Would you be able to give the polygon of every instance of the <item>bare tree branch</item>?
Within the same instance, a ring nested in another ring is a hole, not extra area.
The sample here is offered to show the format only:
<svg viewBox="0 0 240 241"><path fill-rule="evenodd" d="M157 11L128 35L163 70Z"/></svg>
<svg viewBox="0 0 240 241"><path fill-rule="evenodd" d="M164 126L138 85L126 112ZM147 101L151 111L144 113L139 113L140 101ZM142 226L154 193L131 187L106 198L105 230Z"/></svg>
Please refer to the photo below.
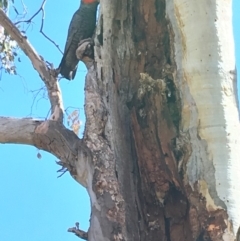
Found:
<svg viewBox="0 0 240 241"><path fill-rule="evenodd" d="M55 121L49 120L45 121L32 119L33 118L23 118L21 119L4 117L0 117L0 143L7 143L24 144L33 145L40 149L42 149L51 153L58 157L60 160L63 156L62 153L72 151L73 155L77 155L76 143L81 140L71 131L66 128L60 123Z"/></svg>
<svg viewBox="0 0 240 241"><path fill-rule="evenodd" d="M57 49L63 54L63 53L58 44L57 45L55 41L54 41L46 35L43 31L44 22L45 14L44 9L42 12L42 19L41 23L40 32L43 36L56 46Z"/></svg>
<svg viewBox="0 0 240 241"><path fill-rule="evenodd" d="M34 18L41 12L42 12L42 18L40 30L40 33L47 39L52 43L53 43L58 50L63 54L63 53L58 44L46 35L43 31L44 22L45 14L44 8L45 6L46 0L43 0L43 1L40 7L37 11L30 19L26 20L22 20L15 23L14 24L16 25L20 23L27 23L27 24L31 23Z"/></svg>
<svg viewBox="0 0 240 241"><path fill-rule="evenodd" d="M74 225L76 225L76 227L70 228L69 227L68 232L72 232L73 233L78 237L84 240L88 240L88 233L84 231L79 229L79 224L78 222Z"/></svg>
<svg viewBox="0 0 240 241"><path fill-rule="evenodd" d="M16 26L15 26L7 16L1 8L0 10L0 23L10 35L18 44L25 54L28 56L32 63L34 68L36 69L43 81L47 88L48 92L48 96L50 100L51 106L51 114L52 114L50 119L57 121L63 122L63 115L64 111L62 99L61 92L58 82L56 78L56 72L53 68L48 66L40 55L36 51L31 45L25 36L23 36Z"/></svg>
<svg viewBox="0 0 240 241"><path fill-rule="evenodd" d="M30 19L26 20L21 20L13 24L15 24L16 25L20 23L29 23L42 11L44 11L44 6L46 2L46 0L43 0L43 1L40 7L37 11Z"/></svg>
<svg viewBox="0 0 240 241"><path fill-rule="evenodd" d="M30 119L32 118L19 119L0 117L0 143L11 143L22 144L33 145L33 137L34 131L36 127L40 122L41 121Z"/></svg>
<svg viewBox="0 0 240 241"><path fill-rule="evenodd" d="M31 145L43 150L47 151L55 156L61 160L57 163L67 169L74 178L82 185L86 187L87 185L87 180L89 173L86 171L89 166L89 160L91 160L91 155L88 149L82 140L78 138L76 134L72 131L64 127L62 123L56 121L50 120L44 121L40 120L36 120L29 118L24 118L20 119L14 118L0 117L0 143L7 144L5 143L24 144Z"/></svg>

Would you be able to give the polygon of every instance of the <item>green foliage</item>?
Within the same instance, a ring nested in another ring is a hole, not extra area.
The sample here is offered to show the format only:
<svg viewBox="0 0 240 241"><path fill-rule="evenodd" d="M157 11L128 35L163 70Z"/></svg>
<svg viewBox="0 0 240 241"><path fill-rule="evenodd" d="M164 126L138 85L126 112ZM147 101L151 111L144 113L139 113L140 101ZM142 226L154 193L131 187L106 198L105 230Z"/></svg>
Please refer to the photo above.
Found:
<svg viewBox="0 0 240 241"><path fill-rule="evenodd" d="M0 8L7 9L8 7L8 0L0 0ZM13 2L14 2L14 1L13 0Z"/></svg>
<svg viewBox="0 0 240 241"><path fill-rule="evenodd" d="M0 69L5 71L10 74L16 74L16 67L14 62L17 56L18 48L17 44L16 43L8 34L1 25L0 27ZM0 8L1 8L7 13L9 6L9 0L0 0ZM11 0L12 3L14 3L14 0Z"/></svg>
<svg viewBox="0 0 240 241"><path fill-rule="evenodd" d="M0 64L1 64L0 68L5 70L7 73L12 74L16 74L16 69L15 62L14 62L17 56L18 48L18 47L15 41L11 39L11 37L6 33L2 27L1 26L0 33Z"/></svg>

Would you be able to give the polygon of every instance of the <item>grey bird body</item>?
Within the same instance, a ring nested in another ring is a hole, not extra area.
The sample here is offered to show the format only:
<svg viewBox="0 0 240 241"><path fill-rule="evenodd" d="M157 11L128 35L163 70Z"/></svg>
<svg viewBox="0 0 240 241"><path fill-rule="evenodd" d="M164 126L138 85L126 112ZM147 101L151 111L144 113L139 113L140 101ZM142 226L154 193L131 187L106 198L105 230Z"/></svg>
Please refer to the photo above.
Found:
<svg viewBox="0 0 240 241"><path fill-rule="evenodd" d="M92 37L95 29L96 23L96 15L98 3L97 1L89 0L82 0L81 4L78 10L74 14L70 23L68 31L68 35L65 47L63 56L59 67L61 75L67 79L72 80L76 76L77 66L79 61L76 56L76 50L80 41Z"/></svg>

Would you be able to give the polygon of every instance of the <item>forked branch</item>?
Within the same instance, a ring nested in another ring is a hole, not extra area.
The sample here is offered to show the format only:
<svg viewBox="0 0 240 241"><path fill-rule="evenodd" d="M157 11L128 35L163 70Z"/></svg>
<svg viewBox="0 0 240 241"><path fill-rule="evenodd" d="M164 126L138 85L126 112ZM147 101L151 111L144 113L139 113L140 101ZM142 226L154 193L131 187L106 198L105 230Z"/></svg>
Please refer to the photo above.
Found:
<svg viewBox="0 0 240 241"><path fill-rule="evenodd" d="M63 115L64 111L62 99L61 92L56 76L57 74L53 67L47 65L43 58L39 55L29 42L26 36L23 36L22 34L18 29L11 21L7 16L1 8L0 11L0 23L9 34L18 44L24 53L28 56L32 63L34 67L39 74L47 88L48 94L50 100L51 106L51 119L53 120L63 122Z"/></svg>
<svg viewBox="0 0 240 241"><path fill-rule="evenodd" d="M60 48L58 44L46 35L43 30L45 14L44 8L45 6L46 0L43 0L43 1L39 9L27 20L22 20L18 21L15 23L13 24L17 25L21 23L25 23L30 24L35 17L41 12L42 14L41 25L40 29L40 33L47 39L56 46L57 49L63 54L63 53Z"/></svg>
<svg viewBox="0 0 240 241"><path fill-rule="evenodd" d="M82 185L86 187L87 183L88 176L87 171L87 166L91 158L91 154L89 153L88 149L81 139L78 138L76 134L63 126L63 124L57 121L49 120L44 121L31 119L32 118L24 118L20 119L14 118L0 117L0 143L4 143L25 144L37 147L39 149L44 150L54 155L60 160L58 164L67 169L73 177ZM77 162L80 170L77 170L76 164Z"/></svg>
<svg viewBox="0 0 240 241"><path fill-rule="evenodd" d="M23 118L21 119L4 117L0 117L0 143L6 144L4 143L24 144L31 145L43 150L47 151L51 153L63 161L70 159L75 159L78 154L78 143L80 140L74 133L66 128L60 123L55 121L49 120L45 121L37 120L30 118Z"/></svg>
<svg viewBox="0 0 240 241"><path fill-rule="evenodd" d="M43 1L40 7L37 11L38 12L35 12L32 16L32 17L27 20L21 20L15 23L15 25L19 24L20 23L31 23L32 20L42 11L44 11L44 6L46 2L46 0L43 0Z"/></svg>

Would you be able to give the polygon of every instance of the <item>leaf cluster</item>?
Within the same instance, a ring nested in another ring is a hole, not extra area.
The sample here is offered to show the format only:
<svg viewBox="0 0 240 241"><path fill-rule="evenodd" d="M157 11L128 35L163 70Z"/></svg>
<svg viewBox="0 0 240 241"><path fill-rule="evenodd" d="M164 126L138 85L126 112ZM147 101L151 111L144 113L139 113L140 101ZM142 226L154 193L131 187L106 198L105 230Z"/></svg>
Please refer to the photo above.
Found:
<svg viewBox="0 0 240 241"><path fill-rule="evenodd" d="M14 61L16 59L18 50L18 47L16 43L9 35L4 29L1 25L0 27L0 67L1 71L3 68L7 73L12 74L16 74L16 67ZM6 12L8 11L9 5L10 0L0 0L0 8L1 8ZM14 3L14 0L11 0L12 3ZM19 61L20 61L19 57L18 60Z"/></svg>
<svg viewBox="0 0 240 241"><path fill-rule="evenodd" d="M6 31L1 27L0 32L0 59L1 69L4 69L7 73L12 74L16 74L16 71L15 60L18 55L18 46L14 40L10 37ZM20 61L20 60L18 57L18 61Z"/></svg>
<svg viewBox="0 0 240 241"><path fill-rule="evenodd" d="M7 0L0 0L0 8L5 9L9 8L8 7L9 1ZM13 0L12 2L14 2Z"/></svg>

